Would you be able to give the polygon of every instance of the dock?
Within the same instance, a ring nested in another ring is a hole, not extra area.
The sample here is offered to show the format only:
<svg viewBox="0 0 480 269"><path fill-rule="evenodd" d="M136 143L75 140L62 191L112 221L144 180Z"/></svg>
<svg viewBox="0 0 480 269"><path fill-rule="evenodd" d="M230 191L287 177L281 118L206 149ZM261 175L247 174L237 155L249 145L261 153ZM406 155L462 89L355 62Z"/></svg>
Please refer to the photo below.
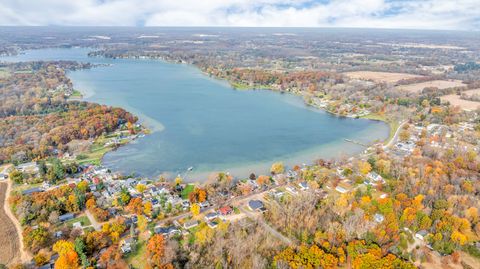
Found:
<svg viewBox="0 0 480 269"><path fill-rule="evenodd" d="M364 147L367 147L368 149L369 145L363 143L355 140L349 139L343 139L347 142L349 142L355 144L360 145Z"/></svg>

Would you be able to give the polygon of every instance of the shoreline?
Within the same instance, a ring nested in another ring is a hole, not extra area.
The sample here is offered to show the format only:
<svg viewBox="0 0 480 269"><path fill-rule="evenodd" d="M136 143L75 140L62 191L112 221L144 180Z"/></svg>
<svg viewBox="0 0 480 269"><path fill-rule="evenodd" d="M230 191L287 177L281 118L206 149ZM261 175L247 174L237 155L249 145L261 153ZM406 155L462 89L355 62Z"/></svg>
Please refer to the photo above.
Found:
<svg viewBox="0 0 480 269"><path fill-rule="evenodd" d="M361 119L379 122L381 122L389 126L389 134L387 138L381 141L381 143L385 144L389 142L393 133L395 132L391 127L388 121L380 119L372 119L361 117L350 117L330 111L325 108L316 106L312 104L307 103L300 91L279 91L267 86L263 87L249 87L238 84L243 87L237 87L230 80L214 76L206 72L196 65L189 63L170 61L163 58L120 57L107 57L101 56L107 59L148 60L159 61L171 64L177 64L186 65L196 70L207 79L213 80L217 83L221 83L228 86L233 90L239 91L266 90L280 94L286 93L302 98L301 102L304 108L324 112L336 117L342 118ZM261 169L264 170L269 170L269 167L274 162L267 161L263 162L251 162L239 165L233 165L229 168L222 170L210 169L212 170L202 170L197 173L194 172L189 174L189 177L195 176L204 178L206 180L201 180L202 183L208 182L211 175L219 172L220 171L224 172L228 171L235 177L240 177L238 171L243 171L248 170L248 172L240 172L240 174L248 174L253 172L253 170L250 171L249 167L268 167L268 169ZM279 158L282 163L291 163L295 162L294 159L301 159L301 162L308 163L312 163L321 158L320 156L314 157L311 155L317 155L321 152L321 148L314 153L310 152L307 154L299 152L293 154L289 154L290 158ZM344 157L349 157L358 156L364 152L360 149L355 151L355 153L341 153L340 156L326 157L326 159L338 159ZM167 175L171 177L176 177L175 172L165 171L152 177ZM125 109L139 117L145 118L146 116L141 113L138 113L127 107L121 107ZM199 182L195 179L187 181L191 182ZM111 149L103 154L104 155L113 150L115 149ZM261 174L256 168L254 172ZM101 160L101 164L104 164L102 156ZM302 158L306 156L307 155L310 157ZM341 143L340 141L336 141L337 143ZM304 151L312 151L310 149ZM375 144L373 141L371 145ZM125 145L129 143L128 141Z"/></svg>
<svg viewBox="0 0 480 269"><path fill-rule="evenodd" d="M350 117L330 111L323 107L319 107L312 104L307 103L301 91L279 91L267 86L257 88L248 86L242 87L237 87L229 80L212 75L204 71L199 67L193 64L166 60L163 58L156 58L152 57L148 58L132 57L110 57L100 56L106 59L116 59L149 60L160 61L171 64L182 64L187 65L195 69L208 79L215 80L216 82L228 85L231 89L240 91L263 90L267 90L280 94L285 93L294 95L302 98L301 104L307 109L325 112L333 116L341 118L364 119L383 122L390 125L387 121L379 119L371 119L360 117ZM88 87L79 87L73 89L78 91L83 95L79 98L75 98L74 100L81 100L89 102L98 103L93 100L89 100L96 92L92 89L88 89ZM149 117L127 106L118 106L130 112L139 118L139 122L145 129L144 122L148 128L151 124ZM258 166L268 166L266 163L272 164L268 161L259 163L253 162L245 165L233 166L230 170L242 170L247 167ZM278 158L283 162L291 162L292 159L301 159L305 160L305 158L298 158L299 155L305 156L305 154L294 153L294 154L289 154L289 156L295 155L291 158ZM110 148L105 150L105 151L100 158L99 162L102 166L104 156L116 148ZM213 169L210 171L204 171L198 172L204 175L217 172L217 170ZM348 157L356 156L362 153L362 149L357 152L352 154L347 154ZM392 134L392 127L389 131L389 136L383 143L388 143ZM153 128L152 132L161 131L165 128L162 124L161 128ZM305 162L312 163L319 158L310 158ZM70 75L73 71L69 71L67 76L73 81ZM126 145L132 141L119 145L121 146ZM336 156L332 159L338 159L340 156ZM99 57L97 56L87 56L92 58ZM87 47L86 47L86 49L92 49ZM146 136L149 133L145 133ZM312 153L307 155L313 155ZM327 159L331 159L329 156ZM317 149L317 154L319 153ZM160 173L161 175L165 173Z"/></svg>

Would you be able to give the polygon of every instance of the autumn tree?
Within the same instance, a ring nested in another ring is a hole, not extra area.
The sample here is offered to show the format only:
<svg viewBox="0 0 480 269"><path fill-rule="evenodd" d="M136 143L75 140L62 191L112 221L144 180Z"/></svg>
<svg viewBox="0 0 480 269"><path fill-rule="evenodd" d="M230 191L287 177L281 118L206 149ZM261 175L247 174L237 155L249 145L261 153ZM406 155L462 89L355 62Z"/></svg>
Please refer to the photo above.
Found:
<svg viewBox="0 0 480 269"><path fill-rule="evenodd" d="M285 169L283 163L281 162L276 162L278 163L273 163L270 170L272 174L279 174L283 173Z"/></svg>
<svg viewBox="0 0 480 269"><path fill-rule="evenodd" d="M79 266L78 261L78 255L76 251L73 243L68 241L63 240L59 240L54 244L53 249L59 256L56 262L55 263L55 268L70 269L78 269Z"/></svg>
<svg viewBox="0 0 480 269"><path fill-rule="evenodd" d="M146 252L147 260L148 264L153 268L173 268L170 264L166 264L164 263L165 253L165 241L163 236L158 234L152 236L149 240L147 244L147 248Z"/></svg>
<svg viewBox="0 0 480 269"><path fill-rule="evenodd" d="M199 215L200 211L200 206L196 203L195 203L191 205L190 210L193 216L195 216Z"/></svg>

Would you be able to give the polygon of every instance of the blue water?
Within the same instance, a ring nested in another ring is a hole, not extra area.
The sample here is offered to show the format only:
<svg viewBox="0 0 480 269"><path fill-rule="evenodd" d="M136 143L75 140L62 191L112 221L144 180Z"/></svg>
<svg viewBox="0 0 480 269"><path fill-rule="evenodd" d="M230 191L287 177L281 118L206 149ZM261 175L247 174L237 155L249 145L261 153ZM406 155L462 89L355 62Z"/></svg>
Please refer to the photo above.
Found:
<svg viewBox="0 0 480 269"><path fill-rule="evenodd" d="M388 125L381 122L337 117L323 111L310 108L304 105L301 97L264 90L240 91L232 89L227 83L207 77L193 66L168 63L156 60L87 58L88 49L46 49L27 52L18 56L0 58L11 61L48 60L74 60L112 65L71 72L69 76L78 90L84 92L87 100L125 108L135 114L154 132L104 156L104 164L114 170L126 173L134 172L146 176L156 176L162 173L177 174L192 166L197 177L193 176L190 180L204 180L207 173L215 171L230 171L235 175L244 176L252 172L265 173L274 161L283 161L289 165L313 162L315 158L330 158L356 154L364 149L360 146L343 141L346 137L367 143L388 138Z"/></svg>

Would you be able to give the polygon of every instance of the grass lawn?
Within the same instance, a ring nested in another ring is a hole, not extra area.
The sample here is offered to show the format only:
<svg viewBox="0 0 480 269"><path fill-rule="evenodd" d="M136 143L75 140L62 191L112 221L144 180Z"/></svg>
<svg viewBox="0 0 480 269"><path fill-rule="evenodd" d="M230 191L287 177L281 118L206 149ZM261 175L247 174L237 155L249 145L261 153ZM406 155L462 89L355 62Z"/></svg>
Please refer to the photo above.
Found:
<svg viewBox="0 0 480 269"><path fill-rule="evenodd" d="M72 95L69 97L74 98L82 98L83 96L81 92L77 90L73 90Z"/></svg>
<svg viewBox="0 0 480 269"><path fill-rule="evenodd" d="M80 164L84 164L88 163L92 164L99 165L101 164L101 160L104 155L105 154L112 149L112 146L109 146L105 147L105 143L107 142L107 138L106 138L102 136L98 138L97 138L90 148L88 152L81 154L86 156L87 157L77 161Z"/></svg>
<svg viewBox="0 0 480 269"><path fill-rule="evenodd" d="M14 184L12 188L12 192L15 191L22 192L28 189L36 188L37 187L41 187L43 183L36 183L34 184Z"/></svg>
<svg viewBox="0 0 480 269"><path fill-rule="evenodd" d="M188 199L189 194L194 190L195 186L194 184L189 184L182 190L181 195L183 199Z"/></svg>
<svg viewBox="0 0 480 269"><path fill-rule="evenodd" d="M388 124L390 128L389 137L384 142L384 144L387 144L393 137L399 126L399 123L395 121L391 121L386 118L385 117L384 115L380 115L375 113L373 113L366 115L361 117L361 118L375 120L382 121Z"/></svg>
<svg viewBox="0 0 480 269"><path fill-rule="evenodd" d="M43 182L38 182L40 183L28 184L14 184L12 188L12 191L16 191L21 192L26 190L43 186ZM59 185L63 184L67 182L65 178L64 180L59 181L56 183L51 185L51 186L55 185Z"/></svg>
<svg viewBox="0 0 480 269"><path fill-rule="evenodd" d="M136 247L135 251L133 251L126 256L126 260L128 264L137 269L145 268L147 264L146 263L145 255L146 251L146 242L144 241L138 241Z"/></svg>
<svg viewBox="0 0 480 269"><path fill-rule="evenodd" d="M63 223L64 224L70 227L73 226L74 223L79 222L83 225L81 226L87 226L91 225L91 223L88 218L87 216L81 216L70 220Z"/></svg>

